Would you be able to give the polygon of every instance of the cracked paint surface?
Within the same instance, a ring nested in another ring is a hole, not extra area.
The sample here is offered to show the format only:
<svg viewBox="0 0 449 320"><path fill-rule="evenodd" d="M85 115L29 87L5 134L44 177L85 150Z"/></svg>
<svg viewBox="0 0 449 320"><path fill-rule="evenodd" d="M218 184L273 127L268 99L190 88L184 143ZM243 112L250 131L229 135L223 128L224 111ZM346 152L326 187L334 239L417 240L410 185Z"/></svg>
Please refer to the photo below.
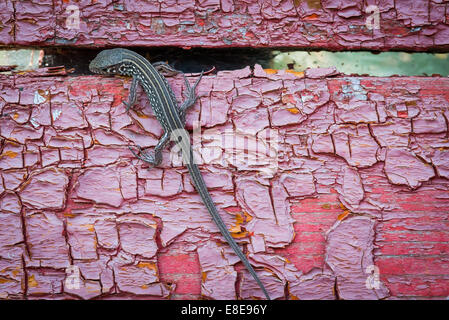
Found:
<svg viewBox="0 0 449 320"><path fill-rule="evenodd" d="M324 48L329 50L350 49L384 50L393 49L413 50L447 49L449 45L449 4L445 1L397 1L299 0L267 1L221 0L194 1L186 0L175 0L155 1L101 0L90 3L76 3L54 2L49 0L20 2L7 0L0 3L0 15L3 22L0 26L0 43L8 45L31 45L56 46L60 45L97 46L184 46L231 47L245 46L256 47L267 47ZM372 6L376 6L376 10L371 10Z"/></svg>
<svg viewBox="0 0 449 320"><path fill-rule="evenodd" d="M448 260L449 149L448 130L449 106L449 80L445 78L416 77L378 78L339 75L334 69L309 69L304 74L264 69L257 65L254 69L247 68L204 77L198 87L199 101L187 115L187 129L194 130L194 120L201 123L204 139L198 142L203 147L217 148L213 133L223 133L226 129L251 130L256 136L268 128L278 131L277 169L263 174L248 162L228 166L227 157L222 164L201 164L200 168L214 200L228 228L249 258L271 296L280 299L377 299L444 298L449 295ZM263 297L263 293L224 241L191 183L187 170L164 151L161 167L149 169L129 151L128 145L155 146L162 130L149 110L148 98L139 90L137 106L143 107L128 114L122 101L127 99L130 79L87 76L82 77L46 76L47 69L37 71L13 76L1 76L0 89L0 209L0 298L15 298L174 298L250 299ZM180 98L184 84L181 76L167 79Z"/></svg>

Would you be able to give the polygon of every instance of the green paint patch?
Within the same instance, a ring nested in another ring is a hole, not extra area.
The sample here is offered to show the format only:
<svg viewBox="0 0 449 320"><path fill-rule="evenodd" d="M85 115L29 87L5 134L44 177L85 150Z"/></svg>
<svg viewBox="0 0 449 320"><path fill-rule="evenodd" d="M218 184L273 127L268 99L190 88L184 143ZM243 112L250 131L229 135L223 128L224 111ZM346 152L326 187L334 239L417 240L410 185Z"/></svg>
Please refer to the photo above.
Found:
<svg viewBox="0 0 449 320"><path fill-rule="evenodd" d="M43 55L42 49L22 49L14 50L6 49L4 50L0 50L0 66L7 66L16 65L15 71L19 71L32 70L38 68L41 62ZM8 71L4 73L9 73Z"/></svg>
<svg viewBox="0 0 449 320"><path fill-rule="evenodd" d="M274 69L288 69L300 72L308 68L326 68L335 66L339 72L347 75L352 74L375 76L383 77L396 75L405 76L430 76L435 74L443 76L449 76L449 53L420 53L390 52L374 53L362 51L349 51L341 52L319 51L308 52L304 51L291 51L287 52L273 51L274 57L271 61L268 67Z"/></svg>

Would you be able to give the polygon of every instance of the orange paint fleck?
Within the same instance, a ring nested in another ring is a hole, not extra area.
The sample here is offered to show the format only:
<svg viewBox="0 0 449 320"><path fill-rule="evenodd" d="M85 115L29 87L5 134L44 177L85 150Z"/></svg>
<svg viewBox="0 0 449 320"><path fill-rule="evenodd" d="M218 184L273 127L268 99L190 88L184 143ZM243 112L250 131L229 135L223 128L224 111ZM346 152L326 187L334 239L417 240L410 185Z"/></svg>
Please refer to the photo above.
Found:
<svg viewBox="0 0 449 320"><path fill-rule="evenodd" d="M237 224L233 226L229 229L229 231L232 235L232 233L237 233L241 232L241 226L238 224Z"/></svg>
<svg viewBox="0 0 449 320"><path fill-rule="evenodd" d="M157 271L157 267L155 263L151 262L139 262L137 265L137 267L142 268L147 268L151 270Z"/></svg>
<svg viewBox="0 0 449 320"><path fill-rule="evenodd" d="M64 211L64 215L65 217L69 217L71 218L76 216L76 215L72 213L70 208L68 208Z"/></svg>
<svg viewBox="0 0 449 320"><path fill-rule="evenodd" d="M7 278L1 277L0 278L0 284L7 283L8 282L12 282L13 280Z"/></svg>
<svg viewBox="0 0 449 320"><path fill-rule="evenodd" d="M331 209L331 205L327 203L323 204L321 207L324 209Z"/></svg>
<svg viewBox="0 0 449 320"><path fill-rule="evenodd" d="M144 284L140 287L143 289L147 289L148 287L148 285Z"/></svg>
<svg viewBox="0 0 449 320"><path fill-rule="evenodd" d="M340 222L341 221L347 217L350 213L350 212L351 211L348 210L344 211L341 215L340 213L337 218Z"/></svg>
<svg viewBox="0 0 449 320"><path fill-rule="evenodd" d="M149 118L149 116L138 110L135 111L135 112L138 117L143 118Z"/></svg>
<svg viewBox="0 0 449 320"><path fill-rule="evenodd" d="M264 69L264 71L268 74L276 74L278 71L274 69Z"/></svg>
<svg viewBox="0 0 449 320"><path fill-rule="evenodd" d="M236 239L244 238L248 236L248 232L246 231L242 231L244 232L232 233L231 232L231 236Z"/></svg>
<svg viewBox="0 0 449 320"><path fill-rule="evenodd" d="M86 228L90 231L93 232L95 231L94 226L93 224L83 224L85 225L81 225L81 226Z"/></svg>
<svg viewBox="0 0 449 320"><path fill-rule="evenodd" d="M28 279L28 287L36 287L38 286L38 282L35 280L34 275L31 275Z"/></svg>
<svg viewBox="0 0 449 320"><path fill-rule="evenodd" d="M290 300L299 300L299 298L297 296L290 294Z"/></svg>
<svg viewBox="0 0 449 320"><path fill-rule="evenodd" d="M285 70L286 73L290 73L295 75L301 78L304 77L304 72L300 71L290 70Z"/></svg>
<svg viewBox="0 0 449 320"><path fill-rule="evenodd" d="M242 224L244 221L243 216L239 213L238 212L235 216L236 224Z"/></svg>
<svg viewBox="0 0 449 320"><path fill-rule="evenodd" d="M263 269L268 272L272 274L274 274L274 272L270 269L266 267L263 268Z"/></svg>
<svg viewBox="0 0 449 320"><path fill-rule="evenodd" d="M319 18L320 16L318 14L314 13L310 15L303 18L303 20L315 20Z"/></svg>
<svg viewBox="0 0 449 320"><path fill-rule="evenodd" d="M20 191L24 190L26 186L27 186L31 183L31 179L29 179L27 180L20 185L19 190ZM0 157L1 159L1 155Z"/></svg>
<svg viewBox="0 0 449 320"><path fill-rule="evenodd" d="M293 107L291 108L287 108L287 112L288 111L293 114L298 114L300 112L299 109L295 108L297 107Z"/></svg>
<svg viewBox="0 0 449 320"><path fill-rule="evenodd" d="M206 272L202 272L202 282L204 283L207 279L207 273Z"/></svg>
<svg viewBox="0 0 449 320"><path fill-rule="evenodd" d="M9 150L5 152L0 155L0 159L1 158L6 156L10 158L15 158L18 154L17 152L11 151Z"/></svg>
<svg viewBox="0 0 449 320"><path fill-rule="evenodd" d="M245 211L242 213L244 214L246 219L244 220L247 222L249 222L254 218Z"/></svg>
<svg viewBox="0 0 449 320"><path fill-rule="evenodd" d="M237 213L234 218L235 218L235 225L232 226L229 230L231 234L234 238L239 238L244 237L248 234L247 233L246 231L242 231L241 224L245 223L244 222L244 217L242 214L238 213Z"/></svg>

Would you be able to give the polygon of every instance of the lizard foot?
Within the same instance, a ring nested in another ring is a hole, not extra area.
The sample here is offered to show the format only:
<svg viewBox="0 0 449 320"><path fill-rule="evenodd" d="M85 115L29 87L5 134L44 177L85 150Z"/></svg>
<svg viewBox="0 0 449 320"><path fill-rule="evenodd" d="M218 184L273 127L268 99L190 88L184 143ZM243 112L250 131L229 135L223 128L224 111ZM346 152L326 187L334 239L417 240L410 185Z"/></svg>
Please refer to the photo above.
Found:
<svg viewBox="0 0 449 320"><path fill-rule="evenodd" d="M161 155L157 153L155 153L152 155L147 152L145 152L138 144L137 146L138 150L139 150L137 154L129 145L128 147L133 154L134 156L143 161L150 164L152 168L153 167L157 166L161 163L162 159Z"/></svg>

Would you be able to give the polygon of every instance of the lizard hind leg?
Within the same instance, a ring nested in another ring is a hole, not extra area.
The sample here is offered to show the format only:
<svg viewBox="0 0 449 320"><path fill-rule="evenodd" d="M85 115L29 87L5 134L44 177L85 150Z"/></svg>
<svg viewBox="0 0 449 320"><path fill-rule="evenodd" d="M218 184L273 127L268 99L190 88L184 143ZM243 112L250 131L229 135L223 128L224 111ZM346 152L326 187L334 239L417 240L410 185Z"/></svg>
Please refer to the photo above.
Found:
<svg viewBox="0 0 449 320"><path fill-rule="evenodd" d="M126 106L126 111L128 112L131 107L135 104L137 95L136 94L137 90L138 80L136 76L133 76L132 78L132 82L129 91L128 101L127 102L123 101L123 102Z"/></svg>

